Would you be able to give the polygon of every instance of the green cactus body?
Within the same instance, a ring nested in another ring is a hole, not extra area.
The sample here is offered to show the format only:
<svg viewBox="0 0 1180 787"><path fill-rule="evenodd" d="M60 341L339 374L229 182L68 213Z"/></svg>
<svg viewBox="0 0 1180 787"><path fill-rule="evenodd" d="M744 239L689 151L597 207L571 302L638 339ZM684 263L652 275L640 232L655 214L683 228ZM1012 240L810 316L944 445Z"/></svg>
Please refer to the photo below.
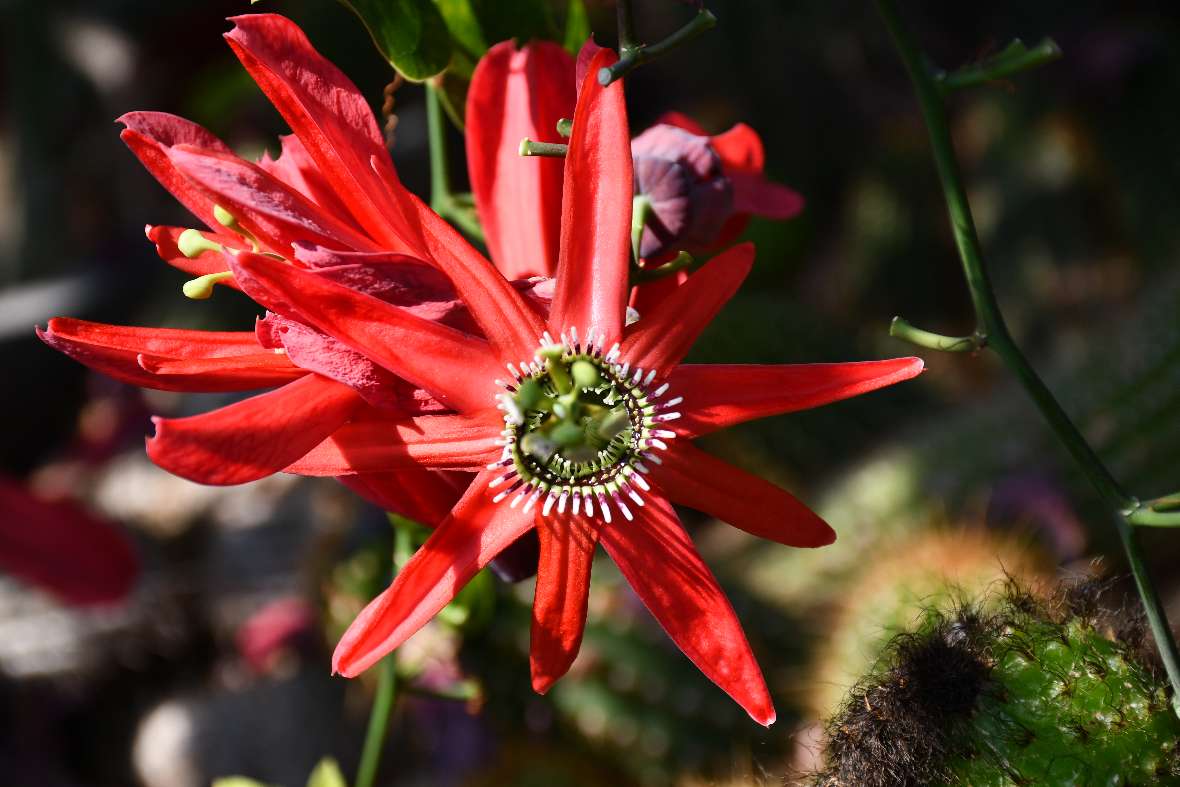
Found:
<svg viewBox="0 0 1180 787"><path fill-rule="evenodd" d="M1019 785L1115 785L1180 784L1180 773L1176 773L1176 749L1180 736L1180 721L1172 714L1162 685L1149 672L1129 658L1125 646L1107 639L1078 617L1061 624L1028 618L1010 622L996 639L990 687L982 696L969 726L960 733L957 746L967 752L946 764L960 783L980 787L1011 787Z"/></svg>
<svg viewBox="0 0 1180 787"><path fill-rule="evenodd" d="M1107 637L1095 618L1064 594L1050 602L1040 601L1012 587L1001 597L949 614L932 609L916 632L897 636L885 649L878 668L858 683L827 727L826 768L812 782L823 787L952 784L974 787L1072 787L1180 785L1180 721L1172 711L1165 682L1143 662L1140 647L1143 629L1117 617L1123 639Z"/></svg>

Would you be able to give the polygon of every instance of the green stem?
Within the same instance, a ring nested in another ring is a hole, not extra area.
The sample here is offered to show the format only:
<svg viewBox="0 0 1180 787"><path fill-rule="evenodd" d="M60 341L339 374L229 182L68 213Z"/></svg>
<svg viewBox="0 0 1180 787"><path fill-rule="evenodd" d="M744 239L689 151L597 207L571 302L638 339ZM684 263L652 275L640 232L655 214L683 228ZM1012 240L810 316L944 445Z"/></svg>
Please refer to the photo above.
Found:
<svg viewBox="0 0 1180 787"><path fill-rule="evenodd" d="M984 338L977 335L953 337L943 335L917 328L898 315L891 323L889 331L890 335L921 347L947 352L969 352L981 350L986 344Z"/></svg>
<svg viewBox="0 0 1180 787"><path fill-rule="evenodd" d="M562 143L551 143L535 141L524 137L521 141L518 147L518 155L525 157L556 157L561 158L566 156L568 152L568 144Z"/></svg>
<svg viewBox="0 0 1180 787"><path fill-rule="evenodd" d="M1028 69L1036 67L1060 58L1061 50L1052 39L1046 38L1030 49L1026 48L1021 41L1016 40L1006 49L995 57L980 63L969 65L950 73L937 75L936 78L941 88L947 92L975 86L1002 79Z"/></svg>
<svg viewBox="0 0 1180 787"><path fill-rule="evenodd" d="M617 0L616 4L617 12L618 43L621 56L626 56L636 49L634 29L634 18L630 0Z"/></svg>
<svg viewBox="0 0 1180 787"><path fill-rule="evenodd" d="M639 66L658 58L715 26L717 19L708 9L702 9L692 20L663 40L655 44L625 49L621 48L621 58L614 64L599 71L598 80L603 86L607 86Z"/></svg>
<svg viewBox="0 0 1180 787"><path fill-rule="evenodd" d="M1119 515L1119 534L1157 645L1173 689L1173 707L1180 716L1180 658L1164 612L1145 565L1132 526L1133 518L1142 512L1142 504L1120 486L1025 357L1008 330L989 279L952 142L943 99L936 74L899 15L895 0L877 0L877 7L913 83L928 133L954 236L977 319L976 335L996 352L1025 389L1045 419L1107 505Z"/></svg>
<svg viewBox="0 0 1180 787"><path fill-rule="evenodd" d="M461 231L480 242L484 240L483 230L473 210L461 205L451 191L449 166L446 144L446 131L440 99L436 88L429 82L426 86L426 101L430 167L431 171L431 208L438 214L454 223Z"/></svg>
<svg viewBox="0 0 1180 787"><path fill-rule="evenodd" d="M354 787L372 787L379 765L388 725L396 694L396 673L395 654L390 654L383 658L378 666L378 684L370 716L357 776Z"/></svg>

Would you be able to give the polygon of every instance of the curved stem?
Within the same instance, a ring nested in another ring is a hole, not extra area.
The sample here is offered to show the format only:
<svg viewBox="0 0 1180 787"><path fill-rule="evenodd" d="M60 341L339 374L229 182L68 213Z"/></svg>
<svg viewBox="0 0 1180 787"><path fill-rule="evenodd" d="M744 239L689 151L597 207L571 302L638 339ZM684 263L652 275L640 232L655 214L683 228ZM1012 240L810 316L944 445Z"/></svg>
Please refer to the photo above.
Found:
<svg viewBox="0 0 1180 787"><path fill-rule="evenodd" d="M396 669L395 656L391 654L381 660L378 666L378 684L370 716L357 776L354 787L372 787L379 765L389 720L396 694Z"/></svg>
<svg viewBox="0 0 1180 787"><path fill-rule="evenodd" d="M951 337L917 328L900 316L896 316L892 320L889 331L890 335L921 347L947 352L969 352L978 351L987 345L984 338L978 335Z"/></svg>
<svg viewBox="0 0 1180 787"><path fill-rule="evenodd" d="M1161 657L1173 689L1173 708L1180 716L1180 656L1157 593L1145 565L1133 526L1135 519L1147 517L1141 504L1120 486L1025 357L1008 330L989 279L952 142L942 94L934 70L901 19L894 0L877 0L877 7L913 83L928 133L954 236L977 319L976 335L995 351L1018 380L1102 499L1118 516L1119 534Z"/></svg>

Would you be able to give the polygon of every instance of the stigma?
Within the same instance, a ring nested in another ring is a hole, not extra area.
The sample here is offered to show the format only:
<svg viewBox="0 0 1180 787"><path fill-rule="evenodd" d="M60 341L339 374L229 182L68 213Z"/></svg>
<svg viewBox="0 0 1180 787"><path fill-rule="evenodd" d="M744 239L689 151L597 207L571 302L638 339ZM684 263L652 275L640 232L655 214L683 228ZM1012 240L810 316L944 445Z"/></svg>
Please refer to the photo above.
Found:
<svg viewBox="0 0 1180 787"><path fill-rule="evenodd" d="M631 505L642 507L650 485L644 477L676 434L664 425L681 417L675 409L683 397L668 397L669 385L664 382L652 390L657 371L639 368L622 359L618 343L604 351L602 339L589 330L582 339L573 327L556 340L546 331L532 359L508 365L509 379L495 381L506 390L497 395L497 406L503 413L502 456L487 468L505 471L488 485L494 501L529 511L539 504L541 516L570 512L574 515L599 516L609 525L616 511L627 521L634 519Z"/></svg>

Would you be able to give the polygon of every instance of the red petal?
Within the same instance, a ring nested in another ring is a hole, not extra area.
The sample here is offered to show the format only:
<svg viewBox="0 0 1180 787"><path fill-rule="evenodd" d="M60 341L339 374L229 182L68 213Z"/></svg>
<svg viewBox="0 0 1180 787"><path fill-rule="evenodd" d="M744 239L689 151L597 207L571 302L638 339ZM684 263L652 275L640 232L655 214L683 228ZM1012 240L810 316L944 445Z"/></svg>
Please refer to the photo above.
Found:
<svg viewBox="0 0 1180 787"><path fill-rule="evenodd" d="M786 220L798 215L804 207L804 200L802 196L788 187L765 180L760 174L734 172L729 175L734 191L734 212L755 215L776 220Z"/></svg>
<svg viewBox="0 0 1180 787"><path fill-rule="evenodd" d="M178 419L153 418L157 434L147 440L147 453L153 462L172 473L200 483L219 485L237 484L260 479L282 470L314 447L348 420L362 401L352 389L314 374L309 374L301 379L274 390L204 414Z"/></svg>
<svg viewBox="0 0 1180 787"><path fill-rule="evenodd" d="M469 416L463 415L422 416L408 419L357 420L343 426L287 468L287 472L312 476L339 476L358 473L375 473L395 469L421 467L438 470L478 471L500 458L502 447L496 443L505 424L498 410L491 410Z"/></svg>
<svg viewBox="0 0 1180 787"><path fill-rule="evenodd" d="M727 131L711 138L712 145L722 162L724 169L728 171L759 173L763 171L765 160L764 147L758 134L750 126L740 122Z"/></svg>
<svg viewBox="0 0 1180 787"><path fill-rule="evenodd" d="M687 442L677 440L668 451L661 453L662 464L651 468L652 478L663 492L674 502L708 514L756 536L794 547L818 547L833 543L837 535L821 518L785 490L699 450Z"/></svg>
<svg viewBox="0 0 1180 787"><path fill-rule="evenodd" d="M53 318L45 330L38 329L37 334L46 344L95 370L129 384L162 390L209 392L251 390L276 384L275 370L268 367L254 375L235 365L235 357L258 355L262 350L253 332L221 332L117 326L65 318ZM141 354L156 359L213 359L206 373L178 376L157 376L139 364ZM225 360L223 368L216 359Z"/></svg>
<svg viewBox="0 0 1180 787"><path fill-rule="evenodd" d="M574 62L559 44L536 40L518 51L513 41L505 41L490 48L476 68L468 90L466 147L470 181L492 259L507 279L554 275L558 261L563 171L563 161L551 157L520 157L518 149L521 139L557 140L556 121L573 116L575 101Z"/></svg>
<svg viewBox="0 0 1180 787"><path fill-rule="evenodd" d="M582 333L591 327L607 348L620 338L624 322L630 260L630 229L633 194L632 161L622 79L605 88L597 82L597 71L615 61L615 53L604 49L594 56L580 92L565 164L560 257L555 294L549 324L555 335L572 326Z"/></svg>
<svg viewBox="0 0 1180 787"><path fill-rule="evenodd" d="M775 713L763 677L731 605L667 501L657 496L650 496L645 506L636 511L636 520L625 527L605 527L600 532L601 542L624 576L667 633L698 668L748 712L755 721L768 727L775 721Z"/></svg>
<svg viewBox="0 0 1180 787"><path fill-rule="evenodd" d="M555 513L549 516L536 516L536 523L540 546L540 555L532 613L530 660L533 689L542 694L567 672L577 655L584 631L591 570L595 547L598 540L598 520L570 514L560 515Z"/></svg>
<svg viewBox="0 0 1180 787"><path fill-rule="evenodd" d="M175 146L168 150L169 158L178 170L210 195L213 201L228 211L263 244L284 257L290 256L292 245L300 241L371 251L376 250L376 245L317 206L297 191L270 175L260 167L234 155L201 150L190 146ZM233 246L240 248L245 244L240 240Z"/></svg>
<svg viewBox="0 0 1180 787"><path fill-rule="evenodd" d="M924 368L924 362L915 356L887 360L843 363L786 365L681 365L674 369L668 379L673 394L685 396L681 418L672 424L677 432L694 437L750 420L811 408L870 392L917 376Z"/></svg>
<svg viewBox="0 0 1180 787"><path fill-rule="evenodd" d="M180 252L177 246L178 238L187 228L149 225L145 229L148 239L155 245L158 255L170 265L195 277L228 271L228 266L223 255L213 250L203 252L195 258L190 259ZM238 236L224 235L207 231L200 234L208 240L231 247L241 246L242 241ZM241 290L236 281L232 277L219 283Z"/></svg>
<svg viewBox="0 0 1180 787"><path fill-rule="evenodd" d="M737 290L753 265L754 245L747 243L732 248L712 259L666 297L648 313L640 315L640 320L630 328L622 345L622 359L630 362L633 368L656 369L662 376L683 358L702 331Z"/></svg>
<svg viewBox="0 0 1180 787"><path fill-rule="evenodd" d="M345 204L363 229L389 249L413 249L413 232L399 220L401 216L386 187L369 165L374 156L392 167L382 136L368 103L353 83L313 48L303 32L290 20L270 13L232 17L236 28L225 35L230 47L297 136L341 202Z"/></svg>
<svg viewBox="0 0 1180 787"><path fill-rule="evenodd" d="M132 544L120 530L110 523L96 517L70 500L48 501L35 496L23 486L7 478L0 478L0 567L6 573L47 589L67 603L81 605L114 603L123 600L132 589L139 574L139 562Z"/></svg>
<svg viewBox="0 0 1180 787"><path fill-rule="evenodd" d="M222 390L247 390L272 387L287 383L304 376L309 371L293 365L286 355L268 351L250 355L244 355L224 358L179 359L143 354L138 355L137 362L141 368L163 382L172 382L189 390L187 381L198 379L205 386L216 384L223 386Z"/></svg>
<svg viewBox="0 0 1180 787"><path fill-rule="evenodd" d="M281 152L278 159L271 159L268 152L264 152L258 163L261 168L276 178L299 192L335 218L356 230L360 229L348 210L319 170L298 137L293 134L280 136Z"/></svg>
<svg viewBox="0 0 1180 787"><path fill-rule="evenodd" d="M118 121L126 126L120 137L153 176L180 202L209 227L215 229L220 227L212 212L213 203L205 193L198 189L182 174L175 167L168 157L167 148L182 143L228 154L233 152L214 135L192 122L170 114L154 112L134 112L123 115Z"/></svg>
<svg viewBox="0 0 1180 787"><path fill-rule="evenodd" d="M409 312L264 255L244 253L234 257L231 265L244 289L270 309L313 326L353 348L408 381L428 391L445 404L460 411L478 411L492 406L499 390L494 381L500 370L485 341L418 317Z"/></svg>
<svg viewBox="0 0 1180 787"><path fill-rule="evenodd" d="M495 471L483 471L472 483L449 517L442 521L425 543L399 573L390 587L370 603L353 622L340 641L333 656L333 671L353 678L400 645L441 610L474 575L533 524L533 515L508 505L493 503L487 484L500 474Z"/></svg>
<svg viewBox="0 0 1180 787"><path fill-rule="evenodd" d="M574 77L575 81L575 85L580 92L585 83L586 77L597 54L605 49L597 44L591 35L586 41L579 50L576 60Z"/></svg>
<svg viewBox="0 0 1180 787"><path fill-rule="evenodd" d="M661 115L657 120L657 124L662 124L671 125L685 130L697 136L708 136L708 132L698 123L692 118L682 113L674 111L669 111Z"/></svg>
<svg viewBox="0 0 1180 787"><path fill-rule="evenodd" d="M341 476L338 480L353 491L383 509L407 517L432 528L437 526L450 512L469 485L472 477L468 474L409 468L397 471Z"/></svg>
<svg viewBox="0 0 1180 787"><path fill-rule="evenodd" d="M498 361L505 362L531 360L538 341L545 329L544 321L514 286L485 258L478 252L449 224L417 197L402 189L403 207L418 225L425 256L447 275L483 333L495 349ZM388 178L396 178L391 169L375 160L374 165Z"/></svg>

